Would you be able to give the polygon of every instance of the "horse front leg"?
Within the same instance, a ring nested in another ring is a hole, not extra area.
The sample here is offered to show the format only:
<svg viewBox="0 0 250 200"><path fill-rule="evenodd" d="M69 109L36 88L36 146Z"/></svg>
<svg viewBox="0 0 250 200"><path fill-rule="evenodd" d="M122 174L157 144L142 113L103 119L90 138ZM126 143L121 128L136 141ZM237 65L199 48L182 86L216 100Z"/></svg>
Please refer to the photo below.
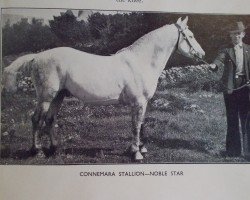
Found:
<svg viewBox="0 0 250 200"><path fill-rule="evenodd" d="M144 154L147 153L147 149L146 146L147 142L148 142L146 137L145 134L145 125L146 124L142 123L140 133L141 137L140 152Z"/></svg>
<svg viewBox="0 0 250 200"><path fill-rule="evenodd" d="M141 155L140 148L141 144L142 144L140 139L141 139L140 133L141 129L144 119L147 104L146 100L145 102L135 104L132 108L132 126L133 136L131 148L131 151L134 155L134 159L137 160L142 160L143 158L142 153Z"/></svg>

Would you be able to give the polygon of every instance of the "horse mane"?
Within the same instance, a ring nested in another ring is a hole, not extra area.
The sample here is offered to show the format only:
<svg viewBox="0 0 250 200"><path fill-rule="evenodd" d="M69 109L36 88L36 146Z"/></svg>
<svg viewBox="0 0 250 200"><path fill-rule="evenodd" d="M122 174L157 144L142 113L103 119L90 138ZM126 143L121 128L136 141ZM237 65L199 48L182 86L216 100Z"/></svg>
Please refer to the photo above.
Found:
<svg viewBox="0 0 250 200"><path fill-rule="evenodd" d="M130 45L119 50L115 53L115 55L129 50L130 51L134 51L132 50L139 46L143 43L145 43L145 41L149 41L153 38L151 37L154 37L158 34L154 34L163 28L167 26L167 27L171 25L172 24L168 24L166 25L165 25L157 29L153 30L148 33L144 35L138 39L133 43Z"/></svg>

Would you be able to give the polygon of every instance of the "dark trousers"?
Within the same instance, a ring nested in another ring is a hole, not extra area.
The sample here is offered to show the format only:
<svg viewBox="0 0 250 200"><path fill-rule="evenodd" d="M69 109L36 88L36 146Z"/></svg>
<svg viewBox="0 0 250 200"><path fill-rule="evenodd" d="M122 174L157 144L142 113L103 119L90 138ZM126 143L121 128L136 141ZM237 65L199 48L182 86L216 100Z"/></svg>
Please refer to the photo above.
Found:
<svg viewBox="0 0 250 200"><path fill-rule="evenodd" d="M227 122L227 127L226 148L227 154L231 156L237 156L241 155L241 138L239 122L240 120L241 125L241 129L242 135L244 139L244 148L250 149L250 129L249 125L250 119L250 111L249 88L245 87L237 91L235 91L231 94L224 93L224 99L226 108ZM250 152L249 150L246 151Z"/></svg>

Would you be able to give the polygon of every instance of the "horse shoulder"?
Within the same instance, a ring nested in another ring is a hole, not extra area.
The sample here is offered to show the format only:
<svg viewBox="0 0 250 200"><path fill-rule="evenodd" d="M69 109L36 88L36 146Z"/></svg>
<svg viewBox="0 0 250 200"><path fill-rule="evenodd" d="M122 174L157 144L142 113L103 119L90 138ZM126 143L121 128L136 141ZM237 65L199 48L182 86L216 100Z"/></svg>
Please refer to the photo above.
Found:
<svg viewBox="0 0 250 200"><path fill-rule="evenodd" d="M133 54L129 52L123 54L121 54L120 59L121 65L124 70L123 72L125 81L126 81L126 86L132 90L130 91L136 95L143 96L148 99L152 97L153 96L156 89L159 76L157 74L149 65L146 59L142 60Z"/></svg>

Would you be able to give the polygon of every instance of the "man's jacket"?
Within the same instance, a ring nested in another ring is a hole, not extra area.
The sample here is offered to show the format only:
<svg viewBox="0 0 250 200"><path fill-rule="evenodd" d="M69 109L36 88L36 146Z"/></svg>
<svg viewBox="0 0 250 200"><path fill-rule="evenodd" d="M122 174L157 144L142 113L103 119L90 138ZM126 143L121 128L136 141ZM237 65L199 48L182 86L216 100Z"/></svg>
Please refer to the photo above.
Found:
<svg viewBox="0 0 250 200"><path fill-rule="evenodd" d="M222 82L224 86L224 92L229 93L229 94L233 92L233 89L235 89L236 67L236 61L235 52L233 47L228 47L230 48L225 48L221 50L216 58L213 63L216 64L217 68L215 70L224 66L224 69L222 77ZM244 44L243 42L243 66L247 81L250 80L250 45Z"/></svg>

